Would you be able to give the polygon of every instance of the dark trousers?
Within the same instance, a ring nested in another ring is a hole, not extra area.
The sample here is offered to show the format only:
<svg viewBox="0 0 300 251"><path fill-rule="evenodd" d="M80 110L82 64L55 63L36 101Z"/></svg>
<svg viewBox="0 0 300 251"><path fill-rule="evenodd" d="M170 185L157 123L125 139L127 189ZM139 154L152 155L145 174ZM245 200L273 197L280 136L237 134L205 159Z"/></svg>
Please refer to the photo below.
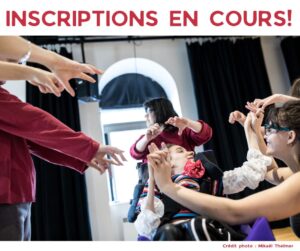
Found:
<svg viewBox="0 0 300 251"><path fill-rule="evenodd" d="M18 204L11 204L13 205L5 204L0 204L0 240L20 241L27 240L27 241L31 239L31 224L30 220L31 210L31 203L22 203Z"/></svg>

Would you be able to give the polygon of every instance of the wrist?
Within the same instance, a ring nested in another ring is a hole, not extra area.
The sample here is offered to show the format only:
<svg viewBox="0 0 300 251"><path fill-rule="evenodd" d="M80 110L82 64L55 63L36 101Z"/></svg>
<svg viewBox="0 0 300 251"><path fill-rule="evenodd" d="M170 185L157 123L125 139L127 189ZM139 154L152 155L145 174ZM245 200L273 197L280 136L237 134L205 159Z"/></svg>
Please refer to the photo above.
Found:
<svg viewBox="0 0 300 251"><path fill-rule="evenodd" d="M172 191L174 190L174 184L171 180L165 183L160 186L159 187L160 191L164 193L164 194L168 194Z"/></svg>
<svg viewBox="0 0 300 251"><path fill-rule="evenodd" d="M31 54L30 61L35 62L41 64L45 66L49 69L52 70L50 69L54 68L56 62L59 55L49 50L47 50L35 45L32 45L32 50Z"/></svg>
<svg viewBox="0 0 300 251"><path fill-rule="evenodd" d="M28 81L33 81L34 79L34 78L38 72L36 68L33 67L20 65L20 72L19 70L20 74L24 77L22 78Z"/></svg>

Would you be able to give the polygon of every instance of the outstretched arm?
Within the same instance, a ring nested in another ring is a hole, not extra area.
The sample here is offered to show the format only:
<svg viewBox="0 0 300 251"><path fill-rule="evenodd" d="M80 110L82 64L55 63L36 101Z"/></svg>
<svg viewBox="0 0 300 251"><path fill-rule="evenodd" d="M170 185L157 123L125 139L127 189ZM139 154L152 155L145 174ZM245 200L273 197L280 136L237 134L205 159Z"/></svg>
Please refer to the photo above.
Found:
<svg viewBox="0 0 300 251"><path fill-rule="evenodd" d="M296 100L294 101L299 100L299 98L290 96L288 95L278 94L274 94L270 96L263 99L255 99L253 102L254 106L255 105L259 108L265 109L267 106L276 103L284 103L286 102Z"/></svg>
<svg viewBox="0 0 300 251"><path fill-rule="evenodd" d="M221 198L193 191L177 185L172 182L170 176L171 169L163 153L158 152L155 156L160 155L160 160L154 163L154 175L156 183L162 192L177 202L195 212L222 221L232 224L248 223L261 216L265 216L271 221L285 218L300 212L300 206L297 202L300 198L300 186L297 185L300 178L300 173L296 174L279 186L255 194L246 198L239 200L233 200L225 198Z"/></svg>
<svg viewBox="0 0 300 251"><path fill-rule="evenodd" d="M86 64L82 64L59 55L59 54L49 51L31 43L23 38L15 36L2 36L0 39L0 51L1 57L7 59L11 59L15 61L26 58L26 60L44 65L55 74L55 75L62 84L63 87L74 97L75 93L68 81L73 78L79 78L93 83L96 81L86 73L99 74L104 73L92 65ZM52 90L45 88L42 92L52 92Z"/></svg>
<svg viewBox="0 0 300 251"><path fill-rule="evenodd" d="M61 91L65 89L60 82L55 76L54 74L40 69L23 65L15 64L16 63L2 62L0 60L0 80L26 80L33 85L38 87L42 93L50 92L53 93L57 96L60 96Z"/></svg>

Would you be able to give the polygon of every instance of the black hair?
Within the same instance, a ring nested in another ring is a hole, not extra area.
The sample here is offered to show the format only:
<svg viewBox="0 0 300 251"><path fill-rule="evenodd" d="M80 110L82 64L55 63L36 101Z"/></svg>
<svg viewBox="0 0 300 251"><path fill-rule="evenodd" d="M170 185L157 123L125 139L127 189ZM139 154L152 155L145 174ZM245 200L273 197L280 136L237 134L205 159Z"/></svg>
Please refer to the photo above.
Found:
<svg viewBox="0 0 300 251"><path fill-rule="evenodd" d="M167 131L176 131L179 129L178 128L171 125L166 125L165 122L171 117L178 116L178 115L174 109L172 104L171 101L165 98L152 98L154 99L147 100L143 105L145 109L146 113L148 109L153 112L154 112L156 120L155 123L157 123L161 126L164 126L164 130Z"/></svg>

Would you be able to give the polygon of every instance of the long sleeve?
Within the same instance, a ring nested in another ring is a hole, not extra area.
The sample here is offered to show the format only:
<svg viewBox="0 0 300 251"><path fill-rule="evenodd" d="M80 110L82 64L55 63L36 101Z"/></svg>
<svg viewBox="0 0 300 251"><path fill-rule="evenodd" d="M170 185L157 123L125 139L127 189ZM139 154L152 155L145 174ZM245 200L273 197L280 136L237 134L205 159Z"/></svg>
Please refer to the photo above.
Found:
<svg viewBox="0 0 300 251"><path fill-rule="evenodd" d="M0 103L0 130L32 142L45 148L48 148L53 150L75 158L83 162L89 162L93 157L98 149L99 145L98 143L80 132L76 132L71 129L55 118L46 112L29 104L23 102L0 87L0 92L1 96Z"/></svg>
<svg viewBox="0 0 300 251"><path fill-rule="evenodd" d="M142 152L140 152L136 149L136 145L139 140L145 136L143 135L142 134L131 147L130 150L130 154L134 159L139 160L144 159L146 156L148 152L148 149L146 152L146 150Z"/></svg>
<svg viewBox="0 0 300 251"><path fill-rule="evenodd" d="M242 167L236 168L233 170L224 172L223 177L223 183L224 191L223 189L224 194L233 194L242 191L247 187L253 189L257 187L261 181L263 181L267 172L267 166L271 165L272 159L269 157L264 155L259 151L255 149L249 149L247 155L247 161L243 163Z"/></svg>
<svg viewBox="0 0 300 251"><path fill-rule="evenodd" d="M188 140L193 142L194 146L199 146L209 141L212 137L213 132L211 127L208 124L201 120L198 120L198 122L202 124L202 128L200 132L195 132L189 128L186 128L184 131Z"/></svg>
<svg viewBox="0 0 300 251"><path fill-rule="evenodd" d="M87 168L88 167L86 163L70 156L64 154L60 152L41 146L30 141L27 141L28 147L30 151L30 153L42 159L54 164L68 167L81 173L83 173Z"/></svg>
<svg viewBox="0 0 300 251"><path fill-rule="evenodd" d="M195 132L189 128L185 128L182 135L178 135L178 131L172 132L164 131L159 134L156 138L150 141L148 145L153 142L158 146L160 146L162 142L169 144L179 145L183 147L189 151L193 151L195 146L199 146L207 142L211 139L212 135L212 128L208 124L203 121L199 120L198 122L202 124L202 128L200 132ZM137 142L145 135L141 135L136 141L130 148L130 153L133 158L139 160L143 160L143 162L147 162L146 158L148 153L148 149L147 146L143 152L139 152L136 148Z"/></svg>

